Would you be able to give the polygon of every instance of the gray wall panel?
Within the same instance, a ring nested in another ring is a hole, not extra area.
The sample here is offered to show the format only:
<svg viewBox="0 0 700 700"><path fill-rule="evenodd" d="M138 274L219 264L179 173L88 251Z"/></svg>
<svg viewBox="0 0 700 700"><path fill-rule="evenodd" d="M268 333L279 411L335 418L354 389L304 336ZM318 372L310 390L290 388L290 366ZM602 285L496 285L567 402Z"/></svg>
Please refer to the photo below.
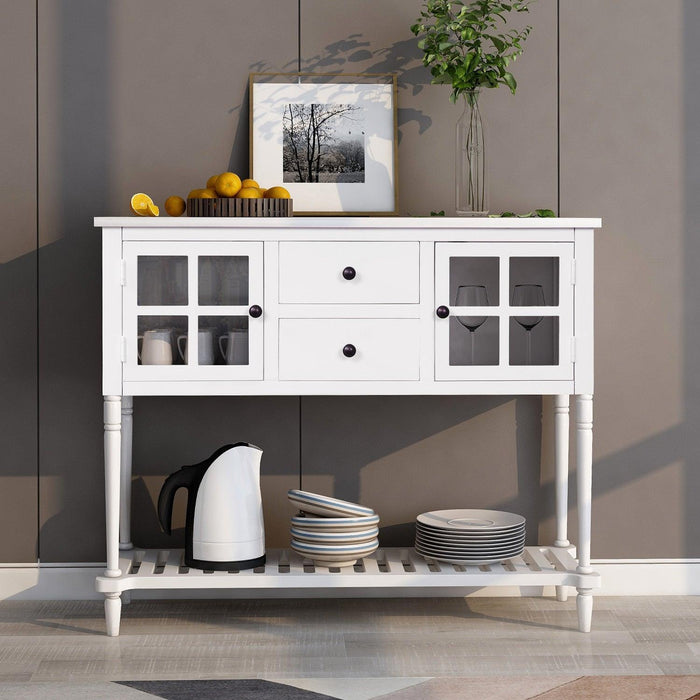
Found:
<svg viewBox="0 0 700 700"><path fill-rule="evenodd" d="M190 4L160 1L116 0L105 4L86 0L41 0L39 8L40 53L41 201L40 315L41 321L41 509L43 561L98 561L104 559L101 385L100 235L91 225L94 215L127 214L131 193L147 191L160 205L169 194L185 195L191 188L203 186L208 176L231 166L242 172L248 160L247 84L249 71L262 60L285 65L296 54L296 4L279 0L252 8L249 3L212 0ZM210 453L222 441L250 439L238 403L200 404L190 431L182 431L195 458ZM281 419L289 401L270 399L270 410L259 413L255 431L260 444L288 453L288 461L270 460L274 472L288 470L295 480L298 469L297 429L294 417ZM137 466L152 463L148 456L163 453L162 476L188 460L174 452L167 431L142 454L139 446L134 454ZM150 416L164 425L177 424L189 404L184 399L163 400ZM144 546L161 537L146 506L135 512L135 528ZM229 425L213 439L200 427ZM284 504L286 487L278 490L282 495L273 506ZM155 474L149 465L145 475Z"/></svg>
<svg viewBox="0 0 700 700"><path fill-rule="evenodd" d="M0 185L6 200L0 239L0 382L0 526L0 562L35 562L37 557L37 511L36 284L36 193L35 11L33 4L1 0L0 5L0 63L5 68L0 75L0 151L2 158Z"/></svg>
<svg viewBox="0 0 700 700"><path fill-rule="evenodd" d="M684 313L697 314L699 289L694 272L700 258L692 243L697 234L684 213L684 161L689 163L684 128L694 128L691 120L684 121L684 95L692 94L684 83L697 73L697 61L684 56L683 26L698 28L697 11L693 26L680 0L665 2L663 14L652 0L623 0L619 2L562 0L561 9L561 173L562 215L602 215L605 226L596 241L596 376L593 556L600 557L697 557L700 553L700 514L685 494L697 493L697 460L700 448L697 432L698 402L686 392L692 386L697 344L693 324L683 324ZM663 36L663 51L649 51Z"/></svg>

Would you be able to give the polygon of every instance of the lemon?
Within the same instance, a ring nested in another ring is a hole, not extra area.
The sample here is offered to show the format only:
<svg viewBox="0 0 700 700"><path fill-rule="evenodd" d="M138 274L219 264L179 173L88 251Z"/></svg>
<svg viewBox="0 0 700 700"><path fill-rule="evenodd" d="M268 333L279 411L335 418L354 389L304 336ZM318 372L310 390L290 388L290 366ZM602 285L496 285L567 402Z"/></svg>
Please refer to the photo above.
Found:
<svg viewBox="0 0 700 700"><path fill-rule="evenodd" d="M152 202L147 204L147 207L146 212L148 212L142 215L146 216L157 217L159 216L159 207L154 204Z"/></svg>
<svg viewBox="0 0 700 700"><path fill-rule="evenodd" d="M256 199L263 198L258 188L254 187L247 187L245 188L241 188L239 192L237 193L236 198L247 199Z"/></svg>
<svg viewBox="0 0 700 700"><path fill-rule="evenodd" d="M178 196L170 196L165 201L164 207L168 215L177 217L182 215L186 209L186 203L184 199Z"/></svg>
<svg viewBox="0 0 700 700"><path fill-rule="evenodd" d="M217 174L210 177L209 177L206 183L206 189L210 188L215 189L215 184L217 179L219 175Z"/></svg>
<svg viewBox="0 0 700 700"><path fill-rule="evenodd" d="M262 197L264 197L267 190L264 188L260 187L256 188L258 189Z"/></svg>
<svg viewBox="0 0 700 700"><path fill-rule="evenodd" d="M241 189L241 179L234 173L230 172L226 172L219 175L216 180L215 188L218 195L225 197L234 197Z"/></svg>
<svg viewBox="0 0 700 700"><path fill-rule="evenodd" d="M291 198L289 191L285 188L280 186L276 186L268 189L265 193L264 198L272 198L287 199Z"/></svg>
<svg viewBox="0 0 700 700"><path fill-rule="evenodd" d="M259 186L258 182L252 179L248 178L242 181L241 187L244 188L254 187L255 188L259 188Z"/></svg>
<svg viewBox="0 0 700 700"><path fill-rule="evenodd" d="M200 197L203 198L217 198L218 196L216 190L212 188L207 187L201 191L201 193Z"/></svg>
<svg viewBox="0 0 700 700"><path fill-rule="evenodd" d="M147 210L149 204L154 205L153 201L147 194L141 193L135 193L130 200L130 207L132 212L137 215L144 216L148 216Z"/></svg>

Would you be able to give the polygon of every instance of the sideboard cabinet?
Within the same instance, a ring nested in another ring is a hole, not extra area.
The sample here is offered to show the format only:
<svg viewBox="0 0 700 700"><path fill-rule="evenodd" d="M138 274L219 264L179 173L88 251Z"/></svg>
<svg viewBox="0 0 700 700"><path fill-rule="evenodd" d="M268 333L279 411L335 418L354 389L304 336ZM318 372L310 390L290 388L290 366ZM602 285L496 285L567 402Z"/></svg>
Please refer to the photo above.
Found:
<svg viewBox="0 0 700 700"><path fill-rule="evenodd" d="M346 218L129 218L96 218L103 235L103 369L107 567L96 586L104 594L108 635L118 635L122 594L137 589L256 589L263 595L356 595L455 594L486 585L556 586L557 596L565 600L568 587L576 587L579 629L590 631L593 589L601 584L590 563L593 360L593 232L602 225L599 219ZM549 395L555 397L556 539L550 546L527 547L522 556L479 568L423 560L411 548L385 549L339 572L313 566L288 549L269 550L266 566L251 571L211 572L184 568L181 551L134 549L130 534L131 438L134 396L283 395ZM578 548L567 539L569 398L575 395L578 520Z"/></svg>

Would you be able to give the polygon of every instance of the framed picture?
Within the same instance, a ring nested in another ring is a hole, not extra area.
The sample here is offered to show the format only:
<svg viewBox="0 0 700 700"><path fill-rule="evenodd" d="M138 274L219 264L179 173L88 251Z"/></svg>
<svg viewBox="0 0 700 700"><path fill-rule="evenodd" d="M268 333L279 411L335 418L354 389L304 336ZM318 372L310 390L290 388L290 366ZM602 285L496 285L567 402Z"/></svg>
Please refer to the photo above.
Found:
<svg viewBox="0 0 700 700"><path fill-rule="evenodd" d="M396 116L396 76L387 74L353 75L254 73L250 75L250 175L264 187L283 185L293 197L295 215L396 215L398 207Z"/></svg>

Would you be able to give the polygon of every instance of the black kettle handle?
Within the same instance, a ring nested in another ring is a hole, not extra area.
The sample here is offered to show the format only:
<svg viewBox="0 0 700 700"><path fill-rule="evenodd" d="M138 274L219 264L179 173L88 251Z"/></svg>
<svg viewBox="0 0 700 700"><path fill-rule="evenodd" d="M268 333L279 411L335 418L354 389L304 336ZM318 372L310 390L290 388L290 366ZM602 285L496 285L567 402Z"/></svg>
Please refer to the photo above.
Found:
<svg viewBox="0 0 700 700"><path fill-rule="evenodd" d="M171 535L172 523L172 515L174 498L178 489L183 487L189 490L198 475L198 465L183 467L169 476L165 481L161 489L158 500L158 516L161 527L167 535Z"/></svg>

